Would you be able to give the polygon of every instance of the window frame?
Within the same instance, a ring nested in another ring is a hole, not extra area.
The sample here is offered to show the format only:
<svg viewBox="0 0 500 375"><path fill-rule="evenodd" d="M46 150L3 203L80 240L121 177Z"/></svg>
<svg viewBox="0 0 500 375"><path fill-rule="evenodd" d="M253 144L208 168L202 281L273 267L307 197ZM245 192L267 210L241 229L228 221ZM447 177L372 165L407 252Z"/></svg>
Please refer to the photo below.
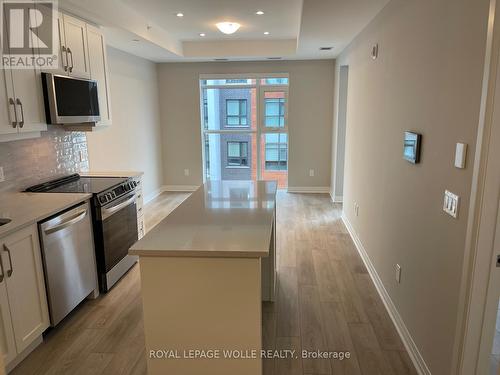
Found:
<svg viewBox="0 0 500 375"><path fill-rule="evenodd" d="M264 169L269 172L276 171L276 172L283 171L288 171L288 160L289 140L288 133L277 133L279 134L274 133L270 133L264 134ZM270 145L272 149L277 151L278 161L269 161L269 163L273 162L277 163L277 168L268 168L267 152ZM278 142L267 142L265 136L269 134L276 134L278 137ZM286 157L283 161L281 157L282 145L286 146L284 149L286 152ZM281 136L282 134L286 135L286 142L281 142ZM284 160L285 164L285 169L280 168L281 164Z"/></svg>
<svg viewBox="0 0 500 375"><path fill-rule="evenodd" d="M225 127L232 128L249 128L250 126L248 119L248 99L244 98L243 99L237 98L227 98L225 101ZM228 115L228 106L229 102L238 102L238 115ZM238 118L238 124L229 124L229 118ZM242 124L242 119L245 118L245 124ZM242 116L242 108L244 108L244 113Z"/></svg>
<svg viewBox="0 0 500 375"><path fill-rule="evenodd" d="M258 126L261 134L269 133L273 132L286 133L288 134L288 115L289 93L289 86L269 85L267 86L260 86L259 95L259 102L260 106L259 111L259 124ZM283 93L283 98L275 98L278 99L284 99L284 103L283 107L284 113L284 122L283 126L266 126L266 99L272 99L270 98L266 98L266 92L278 92Z"/></svg>
<svg viewBox="0 0 500 375"><path fill-rule="evenodd" d="M257 99L256 126L252 127L252 118L248 119L248 126L230 126L220 129L206 129L202 125L200 131L202 140L207 139L212 134L246 134L257 137L257 149L255 155L251 156L256 159L257 169L257 174L256 179L261 180L263 173L268 172L262 162L262 144L260 140L263 134L275 132L287 134L287 159L289 159L290 153L290 135L288 129L288 106L289 102L288 98L290 81L290 77L289 73L240 73L236 74L199 74L199 90L200 98L203 98L204 90L219 89L256 89ZM285 94L285 122L284 127L263 127L263 121L264 115L262 99L266 91L283 91ZM208 157L206 148L202 146L202 162L204 167L203 174L203 183L211 179L207 172L205 161ZM266 84L261 81L268 78L287 78L287 84ZM228 84L224 84L215 82L208 84L206 80L229 80L247 79L247 83L239 83L235 81ZM201 123L203 124L203 103L200 99L200 111ZM247 118L250 113L247 106Z"/></svg>
<svg viewBox="0 0 500 375"><path fill-rule="evenodd" d="M227 141L226 144L226 168L250 168L249 164L248 166L249 158L248 141ZM239 150L239 156L237 157L233 157L229 155L229 152L230 144L238 144ZM234 159L232 160L238 159L239 163L238 164L234 163L230 163L230 159ZM245 146L246 156L243 156L243 146ZM246 162L246 164L241 163L244 159Z"/></svg>

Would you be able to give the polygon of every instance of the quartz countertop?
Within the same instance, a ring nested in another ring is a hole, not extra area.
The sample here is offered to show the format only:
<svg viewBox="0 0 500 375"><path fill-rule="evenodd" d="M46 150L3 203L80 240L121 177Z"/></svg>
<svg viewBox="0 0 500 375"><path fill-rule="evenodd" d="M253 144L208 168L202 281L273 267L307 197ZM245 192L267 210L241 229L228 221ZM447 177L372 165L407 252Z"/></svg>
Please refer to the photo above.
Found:
<svg viewBox="0 0 500 375"><path fill-rule="evenodd" d="M138 171L89 171L87 172L81 172L80 174L81 176L96 177L138 177L143 175L145 173Z"/></svg>
<svg viewBox="0 0 500 375"><path fill-rule="evenodd" d="M256 258L268 256L274 221L277 183L273 181L210 181L201 186L168 216L130 249L129 253L134 255L162 257L225 257Z"/></svg>
<svg viewBox="0 0 500 375"><path fill-rule="evenodd" d="M92 194L64 193L44 193L9 192L5 193L0 193L0 218L8 218L13 221L0 227L0 238L24 227L38 222L68 208L91 198Z"/></svg>

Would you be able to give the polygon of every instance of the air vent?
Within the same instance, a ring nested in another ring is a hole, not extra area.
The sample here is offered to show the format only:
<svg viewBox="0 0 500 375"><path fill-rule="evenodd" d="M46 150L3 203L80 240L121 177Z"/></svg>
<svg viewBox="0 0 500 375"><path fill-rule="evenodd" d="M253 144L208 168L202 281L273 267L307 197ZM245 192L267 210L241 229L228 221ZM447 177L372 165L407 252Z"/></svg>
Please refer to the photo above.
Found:
<svg viewBox="0 0 500 375"><path fill-rule="evenodd" d="M319 50L322 51L329 51L333 49L333 47L320 47Z"/></svg>
<svg viewBox="0 0 500 375"><path fill-rule="evenodd" d="M281 57L267 57L268 60L280 60L283 58Z"/></svg>
<svg viewBox="0 0 500 375"><path fill-rule="evenodd" d="M230 59L226 58L215 58L214 61L227 61Z"/></svg>

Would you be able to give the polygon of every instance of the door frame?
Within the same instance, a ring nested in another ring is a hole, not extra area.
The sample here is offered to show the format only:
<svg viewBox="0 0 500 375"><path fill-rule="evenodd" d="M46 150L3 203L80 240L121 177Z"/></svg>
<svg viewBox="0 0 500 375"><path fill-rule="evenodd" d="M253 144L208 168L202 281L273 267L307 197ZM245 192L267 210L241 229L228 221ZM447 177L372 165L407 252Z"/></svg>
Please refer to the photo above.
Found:
<svg viewBox="0 0 500 375"><path fill-rule="evenodd" d="M497 223L500 188L500 147L494 147L500 143L500 76L499 72L500 34L500 0L490 0L490 4L480 114L476 145L466 239L460 295L452 373L465 375L476 374L481 365L480 349L481 342L489 339L483 334L485 325L489 325L486 308L489 296L492 292L488 290L494 255L495 232Z"/></svg>

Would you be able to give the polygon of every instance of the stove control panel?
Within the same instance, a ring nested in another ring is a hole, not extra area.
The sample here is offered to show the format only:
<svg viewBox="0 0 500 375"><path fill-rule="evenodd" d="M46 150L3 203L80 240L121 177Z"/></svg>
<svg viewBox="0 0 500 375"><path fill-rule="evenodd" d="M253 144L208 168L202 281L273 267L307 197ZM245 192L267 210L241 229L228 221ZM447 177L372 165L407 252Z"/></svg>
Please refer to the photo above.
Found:
<svg viewBox="0 0 500 375"><path fill-rule="evenodd" d="M119 198L127 194L135 189L138 183L132 179L127 180L127 181L120 184L112 188L97 195L97 200L100 206L106 205L114 200Z"/></svg>

